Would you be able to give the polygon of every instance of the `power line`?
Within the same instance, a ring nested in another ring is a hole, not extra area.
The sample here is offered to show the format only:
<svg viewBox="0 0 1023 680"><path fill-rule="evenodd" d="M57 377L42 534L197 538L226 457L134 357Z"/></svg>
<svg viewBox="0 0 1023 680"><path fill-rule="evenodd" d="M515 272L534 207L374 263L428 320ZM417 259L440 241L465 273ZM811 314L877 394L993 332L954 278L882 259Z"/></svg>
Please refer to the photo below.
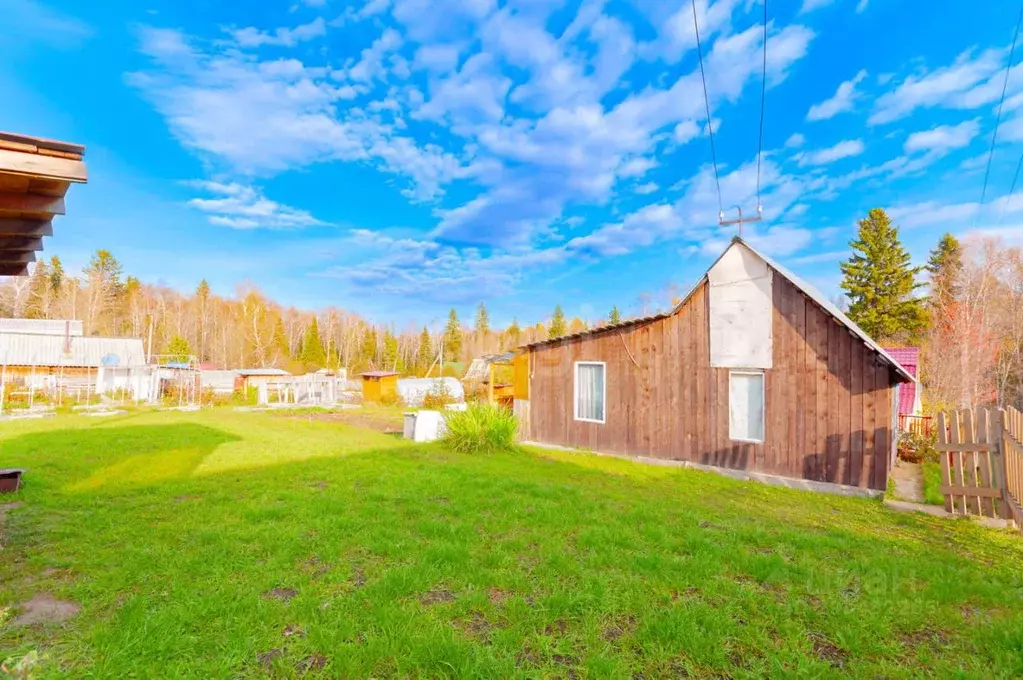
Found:
<svg viewBox="0 0 1023 680"><path fill-rule="evenodd" d="M1021 7L1020 13L1018 18L1006 68L1004 81L996 116L996 122L993 133L984 179L980 207L984 205L992 161L997 137L997 133L1000 122L1002 107L1005 99L1008 81L1013 59L1014 52L1019 34L1021 22L1023 22L1023 7Z"/></svg>
<svg viewBox="0 0 1023 680"><path fill-rule="evenodd" d="M768 14L768 4L767 0L763 0L763 53L762 76L761 105L757 161L757 186L756 190L757 200L757 208L758 212L762 211L760 186L761 184L761 161L765 110L766 88L767 46Z"/></svg>
<svg viewBox="0 0 1023 680"><path fill-rule="evenodd" d="M714 142L708 93L701 46L695 0L692 0L692 5L694 24L694 29L698 52L701 77L706 110L706 114L707 120L706 125L710 142L712 161L719 204L719 220L723 218L723 204L718 171L716 160L716 154Z"/></svg>
<svg viewBox="0 0 1023 680"><path fill-rule="evenodd" d="M1021 154L1013 179L1011 187L1006 199L1000 216L998 222L1000 224L1004 218L1007 211L1016 187L1016 185L1020 175L1021 169L1023 169L1023 154Z"/></svg>

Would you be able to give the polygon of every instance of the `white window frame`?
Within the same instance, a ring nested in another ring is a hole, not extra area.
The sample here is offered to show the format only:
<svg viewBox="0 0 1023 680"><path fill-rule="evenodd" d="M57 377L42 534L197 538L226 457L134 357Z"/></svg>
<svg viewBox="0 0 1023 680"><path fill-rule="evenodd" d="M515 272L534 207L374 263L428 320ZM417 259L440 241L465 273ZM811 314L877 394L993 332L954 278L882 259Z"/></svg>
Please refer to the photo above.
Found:
<svg viewBox="0 0 1023 680"><path fill-rule="evenodd" d="M763 444L766 439L767 422L766 383L766 377L764 371L752 369L740 369L738 370L729 370L729 376L728 393L729 437L730 441L735 441L747 443ZM732 392L731 387L732 375L749 375L761 377L761 386L763 410L763 426L762 430L764 438L760 439L739 437L733 436L731 429L731 396Z"/></svg>
<svg viewBox="0 0 1023 680"><path fill-rule="evenodd" d="M573 365L573 413L575 421L586 422L600 424L605 424L607 416L607 379L606 362L600 361L576 361ZM579 398L578 369L580 365L598 365L602 368L603 374L602 414L603 418L598 420L596 419L584 418L579 416Z"/></svg>

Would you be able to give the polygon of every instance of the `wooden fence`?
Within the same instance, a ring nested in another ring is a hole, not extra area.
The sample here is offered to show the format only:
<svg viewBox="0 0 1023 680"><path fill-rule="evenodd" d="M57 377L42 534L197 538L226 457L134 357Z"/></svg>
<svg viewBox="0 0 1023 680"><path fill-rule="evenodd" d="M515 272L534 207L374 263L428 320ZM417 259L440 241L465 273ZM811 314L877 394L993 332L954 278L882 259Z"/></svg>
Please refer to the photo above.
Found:
<svg viewBox="0 0 1023 680"><path fill-rule="evenodd" d="M945 508L949 513L1013 519L1023 529L1023 511L1019 502L1023 496L1023 414L1014 409L990 410L979 408L939 414L937 420L938 443L936 448L940 455L942 478L941 490L945 497Z"/></svg>
<svg viewBox="0 0 1023 680"><path fill-rule="evenodd" d="M933 419L929 416L919 416L913 415L902 414L898 415L899 432L908 432L926 437L930 435L933 428Z"/></svg>

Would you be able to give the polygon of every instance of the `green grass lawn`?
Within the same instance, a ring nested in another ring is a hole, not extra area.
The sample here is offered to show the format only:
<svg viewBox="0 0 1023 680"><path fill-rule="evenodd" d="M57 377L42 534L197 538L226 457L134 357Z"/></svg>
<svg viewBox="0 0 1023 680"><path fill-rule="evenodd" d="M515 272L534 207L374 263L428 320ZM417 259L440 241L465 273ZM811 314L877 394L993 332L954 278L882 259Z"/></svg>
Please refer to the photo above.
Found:
<svg viewBox="0 0 1023 680"><path fill-rule="evenodd" d="M923 477L923 485L924 503L932 505L944 506L945 500L944 496L941 492L941 467L940 462L931 460L924 460L921 464L921 469Z"/></svg>
<svg viewBox="0 0 1023 680"><path fill-rule="evenodd" d="M40 677L417 677L754 677L795 675L877 677L1019 677L1023 672L1023 543L1018 536L956 521L888 511L877 501L831 497L743 483L702 472L650 467L588 455L544 452L467 456L343 424L269 414L216 411L200 413L138 413L103 419L72 416L0 425L0 465L29 467L20 507L7 513L0 568L0 659L38 650L44 659L34 668ZM42 593L81 605L81 612L63 623L14 626L20 604Z"/></svg>

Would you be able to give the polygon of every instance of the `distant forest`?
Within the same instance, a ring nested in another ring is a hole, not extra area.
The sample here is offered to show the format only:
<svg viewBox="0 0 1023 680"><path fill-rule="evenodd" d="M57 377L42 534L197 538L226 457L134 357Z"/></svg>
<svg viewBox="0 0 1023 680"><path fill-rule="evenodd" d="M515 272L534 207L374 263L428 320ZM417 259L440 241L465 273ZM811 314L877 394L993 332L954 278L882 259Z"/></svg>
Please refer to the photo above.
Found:
<svg viewBox="0 0 1023 680"><path fill-rule="evenodd" d="M516 320L506 328L492 328L487 308L481 301L473 319L463 322L452 308L443 329L379 324L334 306L314 312L276 304L252 284L241 285L233 298L213 294L204 279L190 296L166 287L146 284L133 276L125 276L120 262L107 250L97 250L79 276L66 272L58 256L37 263L29 277L10 278L0 289L0 316L45 319L82 319L86 335L139 337L148 345L151 332L153 355L194 356L201 362L227 368L250 367L279 367L295 373L342 366L353 372L376 369L394 370L411 375L437 374L441 351L449 374L455 369L450 363L464 364L479 354L506 351L532 341L584 330L589 324L578 318L566 319L558 306L547 321L521 327ZM622 319L615 307L608 312L608 319Z"/></svg>

